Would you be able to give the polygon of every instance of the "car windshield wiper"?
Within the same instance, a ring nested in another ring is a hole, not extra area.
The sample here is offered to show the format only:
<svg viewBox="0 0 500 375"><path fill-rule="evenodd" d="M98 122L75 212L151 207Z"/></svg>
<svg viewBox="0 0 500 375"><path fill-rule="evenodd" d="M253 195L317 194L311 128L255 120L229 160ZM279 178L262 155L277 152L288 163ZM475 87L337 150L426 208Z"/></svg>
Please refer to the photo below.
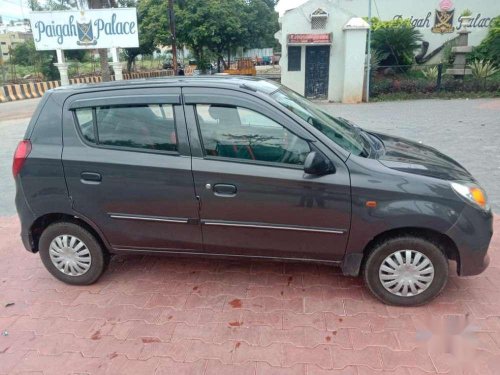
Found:
<svg viewBox="0 0 500 375"><path fill-rule="evenodd" d="M350 126L364 139L368 141L374 154L374 158L381 156L385 153L385 146L382 140L377 136L365 130L359 126L342 117L338 117L346 124Z"/></svg>
<svg viewBox="0 0 500 375"><path fill-rule="evenodd" d="M338 117L339 120L353 129L357 136L359 141L363 144L363 153L359 156L371 157L372 154L377 152L377 148L376 148L372 139L365 134L366 133L362 128L358 126L346 119L341 117Z"/></svg>

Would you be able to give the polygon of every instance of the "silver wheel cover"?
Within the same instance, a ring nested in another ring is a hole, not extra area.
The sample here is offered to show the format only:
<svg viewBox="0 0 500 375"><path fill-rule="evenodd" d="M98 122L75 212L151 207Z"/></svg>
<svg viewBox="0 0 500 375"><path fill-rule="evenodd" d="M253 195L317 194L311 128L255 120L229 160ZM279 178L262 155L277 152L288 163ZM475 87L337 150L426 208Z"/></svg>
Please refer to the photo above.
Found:
<svg viewBox="0 0 500 375"><path fill-rule="evenodd" d="M92 261L90 252L85 243L75 236L64 234L53 239L49 248L50 258L54 266L63 273L70 276L80 276L85 274L90 269Z"/></svg>
<svg viewBox="0 0 500 375"><path fill-rule="evenodd" d="M419 251L413 250L399 250L386 257L382 263L379 270L379 277L380 281L386 290L395 295L406 297L411 297L419 294L425 291L431 285L434 278L434 268L432 263L428 257Z"/></svg>

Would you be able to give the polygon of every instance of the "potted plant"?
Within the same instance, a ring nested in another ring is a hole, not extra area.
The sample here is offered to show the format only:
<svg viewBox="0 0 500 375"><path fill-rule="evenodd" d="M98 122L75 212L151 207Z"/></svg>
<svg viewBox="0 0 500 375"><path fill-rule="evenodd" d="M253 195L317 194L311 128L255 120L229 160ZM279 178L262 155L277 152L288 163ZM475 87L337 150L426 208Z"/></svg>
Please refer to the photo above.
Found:
<svg viewBox="0 0 500 375"><path fill-rule="evenodd" d="M471 10L466 8L466 9L462 11L462 12L459 19L460 19L461 23L465 29L470 26L471 23L473 19L472 12Z"/></svg>

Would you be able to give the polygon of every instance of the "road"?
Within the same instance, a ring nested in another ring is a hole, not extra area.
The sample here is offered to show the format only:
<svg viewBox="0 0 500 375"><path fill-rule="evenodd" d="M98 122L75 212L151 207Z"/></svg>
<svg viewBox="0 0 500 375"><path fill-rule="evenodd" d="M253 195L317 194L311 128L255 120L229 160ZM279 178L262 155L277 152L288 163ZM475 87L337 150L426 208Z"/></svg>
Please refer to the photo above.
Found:
<svg viewBox="0 0 500 375"><path fill-rule="evenodd" d="M347 118L365 128L413 139L435 147L457 160L473 174L485 188L489 195L494 212L500 212L500 142L500 99L483 99L469 100L460 99L456 100L425 100L375 103L351 105L324 103L320 103L327 111L335 115ZM14 199L14 185L11 176L12 155L18 141L22 138L30 117L40 99L27 100L0 104L0 182L0 216L9 216L15 214Z"/></svg>
<svg viewBox="0 0 500 375"><path fill-rule="evenodd" d="M40 99L27 100L4 103L0 103L0 216L9 216L15 214L14 198L15 194L15 187L11 172L13 154L18 143L23 137L31 116L35 109Z"/></svg>

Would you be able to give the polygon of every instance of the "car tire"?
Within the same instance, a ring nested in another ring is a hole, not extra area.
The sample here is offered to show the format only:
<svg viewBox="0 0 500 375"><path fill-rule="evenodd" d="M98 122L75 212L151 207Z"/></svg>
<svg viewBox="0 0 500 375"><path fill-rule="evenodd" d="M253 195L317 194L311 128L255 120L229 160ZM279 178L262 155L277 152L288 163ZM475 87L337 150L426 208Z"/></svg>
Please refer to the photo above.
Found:
<svg viewBox="0 0 500 375"><path fill-rule="evenodd" d="M77 224L69 222L60 222L49 225L42 233L39 242L39 252L43 263L47 270L56 278L68 284L77 285L89 285L97 281L104 271L109 263L109 255L96 238L89 231Z"/></svg>
<svg viewBox="0 0 500 375"><path fill-rule="evenodd" d="M419 306L427 303L439 295L446 285L448 278L448 261L443 251L438 244L419 237L403 236L385 240L376 244L366 259L363 271L364 280L368 288L375 297L387 304L399 306Z"/></svg>

